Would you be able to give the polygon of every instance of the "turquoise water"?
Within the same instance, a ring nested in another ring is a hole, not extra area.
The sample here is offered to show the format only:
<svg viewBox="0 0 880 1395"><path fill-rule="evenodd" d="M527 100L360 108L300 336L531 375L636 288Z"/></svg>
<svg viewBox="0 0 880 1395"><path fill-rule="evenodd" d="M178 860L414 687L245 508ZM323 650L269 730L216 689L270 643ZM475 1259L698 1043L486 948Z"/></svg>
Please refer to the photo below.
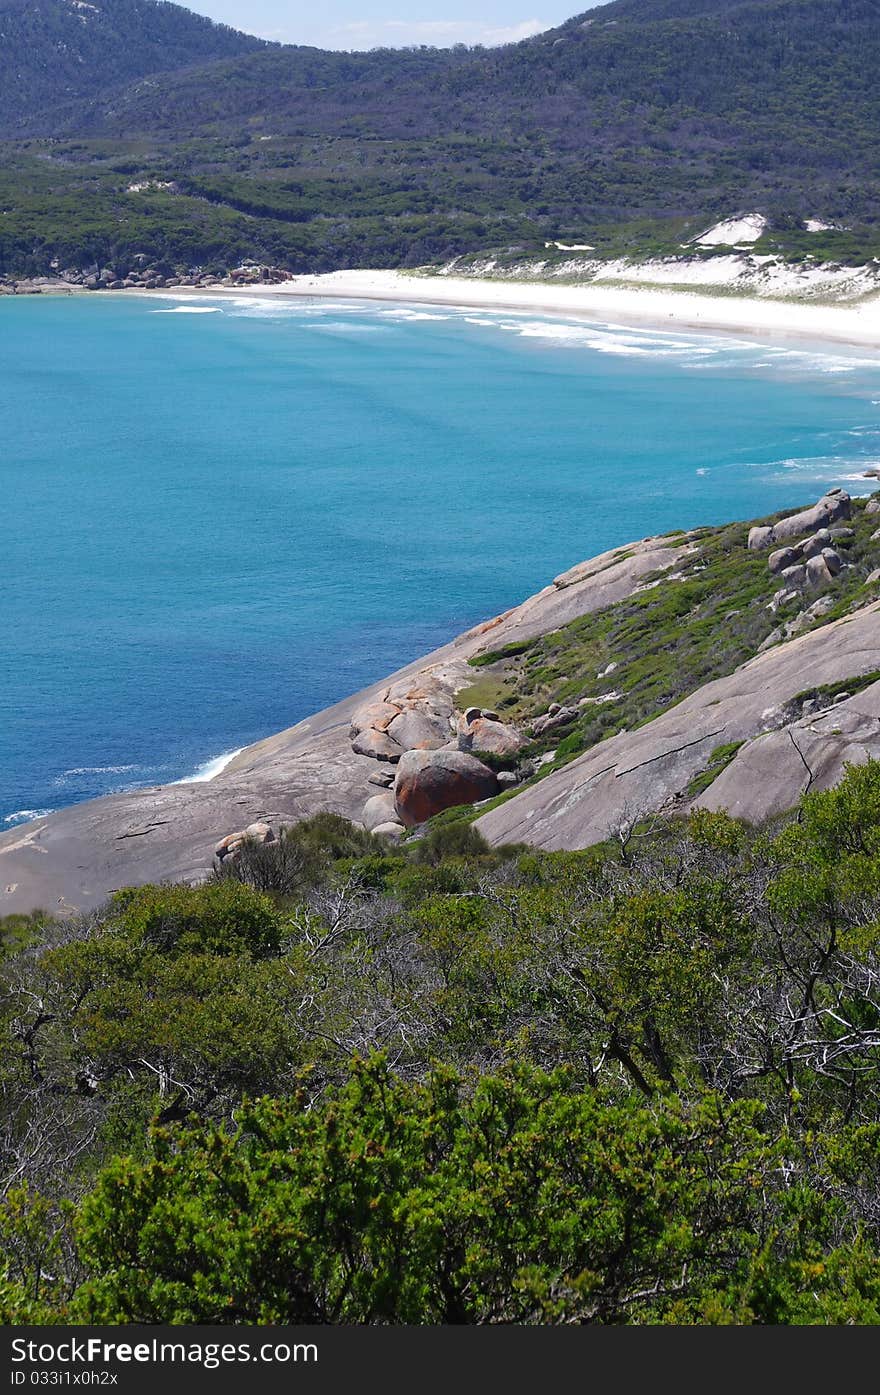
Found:
<svg viewBox="0 0 880 1395"><path fill-rule="evenodd" d="M539 588L574 561L645 534L763 513L809 500L880 460L880 360L835 351L600 326L522 315L320 302L134 300L110 298L0 300L0 549L0 824L115 790L209 773L216 758L293 723Z"/></svg>

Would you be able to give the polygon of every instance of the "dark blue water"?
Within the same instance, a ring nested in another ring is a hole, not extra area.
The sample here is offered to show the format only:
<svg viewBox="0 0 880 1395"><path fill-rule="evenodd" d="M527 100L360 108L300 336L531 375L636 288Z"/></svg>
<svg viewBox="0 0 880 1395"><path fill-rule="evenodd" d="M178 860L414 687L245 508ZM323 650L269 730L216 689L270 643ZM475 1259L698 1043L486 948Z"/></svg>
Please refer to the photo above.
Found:
<svg viewBox="0 0 880 1395"><path fill-rule="evenodd" d="M648 533L754 515L807 501L880 459L880 361L800 348L601 327L515 315L261 300L199 302L215 312L194 314L186 303L104 298L0 300L0 823L121 788L187 777L215 758L296 721L525 596L577 560Z"/></svg>

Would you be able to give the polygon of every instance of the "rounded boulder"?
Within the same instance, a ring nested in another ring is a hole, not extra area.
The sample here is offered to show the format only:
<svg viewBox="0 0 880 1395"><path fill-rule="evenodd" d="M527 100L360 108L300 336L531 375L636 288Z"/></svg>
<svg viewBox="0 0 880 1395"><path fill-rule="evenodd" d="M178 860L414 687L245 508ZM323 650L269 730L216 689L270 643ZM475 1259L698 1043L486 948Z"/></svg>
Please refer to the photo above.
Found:
<svg viewBox="0 0 880 1395"><path fill-rule="evenodd" d="M406 827L413 827L452 807L469 804L492 797L498 792L498 782L494 772L474 757L459 750L446 748L436 751L412 751L405 754L400 761L395 789L396 813Z"/></svg>
<svg viewBox="0 0 880 1395"><path fill-rule="evenodd" d="M502 756L513 756L522 748L523 741L518 731L513 727L481 716L469 724L459 737L460 749L467 751L486 751Z"/></svg>
<svg viewBox="0 0 880 1395"><path fill-rule="evenodd" d="M440 748L449 741L451 732L449 720L423 710L409 709L402 712L389 724L388 735L404 750L422 749L429 750Z"/></svg>
<svg viewBox="0 0 880 1395"><path fill-rule="evenodd" d="M790 546L773 551L768 558L768 568L772 575L779 573L796 563L798 559L798 551Z"/></svg>
<svg viewBox="0 0 880 1395"><path fill-rule="evenodd" d="M806 564L806 576L808 584L815 586L825 584L833 578L825 556L821 553L810 558Z"/></svg>
<svg viewBox="0 0 880 1395"><path fill-rule="evenodd" d="M379 731L373 728L369 728L360 732L352 742L352 749L355 754L366 756L381 762L395 763L401 755L401 748L387 733Z"/></svg>
<svg viewBox="0 0 880 1395"><path fill-rule="evenodd" d="M378 828L397 819L394 793L389 792L371 797L366 803L362 815L362 822L365 829L369 832L373 832Z"/></svg>
<svg viewBox="0 0 880 1395"><path fill-rule="evenodd" d="M372 830L374 836L384 839L394 844L399 843L402 839L405 831L402 825L398 822L390 822L379 825Z"/></svg>

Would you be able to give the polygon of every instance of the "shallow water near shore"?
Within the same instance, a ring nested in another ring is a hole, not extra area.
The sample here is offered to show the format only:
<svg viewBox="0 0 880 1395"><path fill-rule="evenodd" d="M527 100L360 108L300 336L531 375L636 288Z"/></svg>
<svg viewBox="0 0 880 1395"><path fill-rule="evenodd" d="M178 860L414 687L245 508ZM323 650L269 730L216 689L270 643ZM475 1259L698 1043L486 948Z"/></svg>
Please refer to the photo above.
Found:
<svg viewBox="0 0 880 1395"><path fill-rule="evenodd" d="M105 297L0 301L0 596L0 830L51 809L117 790L217 773L221 756L301 719L514 603L578 560L646 534L763 514L810 501L833 483L867 493L861 471L880 462L880 359L816 345L762 343L493 311L252 297Z"/></svg>

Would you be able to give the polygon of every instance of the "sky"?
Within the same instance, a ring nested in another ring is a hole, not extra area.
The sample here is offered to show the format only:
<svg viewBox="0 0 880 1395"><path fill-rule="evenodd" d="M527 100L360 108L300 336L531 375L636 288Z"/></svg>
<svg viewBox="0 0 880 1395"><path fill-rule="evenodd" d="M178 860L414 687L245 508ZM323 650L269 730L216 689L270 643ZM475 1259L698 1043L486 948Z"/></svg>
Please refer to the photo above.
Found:
<svg viewBox="0 0 880 1395"><path fill-rule="evenodd" d="M403 46L413 44L445 46L457 43L493 45L529 37L553 26L592 6L598 0L318 0L206 0L179 0L190 9L253 34L278 41L338 49L367 49L378 46Z"/></svg>

